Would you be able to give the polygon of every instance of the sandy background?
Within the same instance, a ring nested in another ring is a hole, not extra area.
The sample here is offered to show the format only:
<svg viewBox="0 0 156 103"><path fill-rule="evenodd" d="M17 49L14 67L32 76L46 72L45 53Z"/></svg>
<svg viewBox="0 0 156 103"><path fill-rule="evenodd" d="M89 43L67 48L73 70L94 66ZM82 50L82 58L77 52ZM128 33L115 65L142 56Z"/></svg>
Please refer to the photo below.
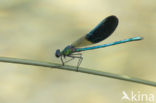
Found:
<svg viewBox="0 0 156 103"><path fill-rule="evenodd" d="M0 0L0 56L9 57L21 58L60 63L60 61L54 55L57 48L63 49L67 45L71 44L71 43L87 33L98 24L101 20L110 15L116 15L119 19L119 24L115 32L106 40L98 44L109 43L115 41L137 36L144 37L144 40L96 50L85 52L83 54L84 60L80 67L85 67L108 72L127 75L152 81L156 81L156 39L156 0L73 0ZM144 93L148 94L152 93L156 96L156 88L139 84L133 83L96 76L74 72L40 67L21 65L4 63L0 63L0 103L127 103L127 101L121 101L122 91L129 93L132 91ZM74 61L68 64L75 65L76 61ZM154 103L156 103L156 97ZM147 103L145 101L141 103Z"/></svg>

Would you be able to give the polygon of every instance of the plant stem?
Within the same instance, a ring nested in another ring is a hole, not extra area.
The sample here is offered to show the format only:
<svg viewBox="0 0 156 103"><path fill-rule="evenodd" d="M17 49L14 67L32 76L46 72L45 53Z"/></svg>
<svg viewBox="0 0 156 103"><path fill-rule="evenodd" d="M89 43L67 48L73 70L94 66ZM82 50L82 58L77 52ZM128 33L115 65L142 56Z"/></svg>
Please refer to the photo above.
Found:
<svg viewBox="0 0 156 103"><path fill-rule="evenodd" d="M156 87L156 82L145 80L141 79L128 76L124 75L115 74L101 71L94 70L85 68L81 68L81 66L78 70L78 71L77 70L77 68L76 67L67 65L63 66L60 64L53 63L49 62L38 61L34 60L22 59L15 58L5 57L0 57L0 62L14 63L19 64L31 65L36 66L40 66L44 67L55 68L60 69L73 71L78 72L79 72L86 73L94 75L103 76L105 77L117 79L126 81L133 82L146 85L152 86Z"/></svg>

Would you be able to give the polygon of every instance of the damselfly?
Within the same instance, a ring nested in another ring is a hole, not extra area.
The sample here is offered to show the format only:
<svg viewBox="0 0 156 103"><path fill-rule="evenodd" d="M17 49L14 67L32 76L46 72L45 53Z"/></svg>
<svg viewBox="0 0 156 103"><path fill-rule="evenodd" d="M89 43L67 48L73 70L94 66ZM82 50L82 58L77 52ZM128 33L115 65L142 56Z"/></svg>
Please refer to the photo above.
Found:
<svg viewBox="0 0 156 103"><path fill-rule="evenodd" d="M76 58L80 59L79 60L77 64L77 71L83 59L82 54L78 52L80 52L90 50L106 47L114 45L128 42L135 41L143 39L142 37L135 37L123 40L118 41L111 43L95 46L88 47L84 47L82 46L86 46L88 45L97 43L105 39L113 33L116 28L118 24L118 18L115 16L110 16L106 18L102 21L92 30L87 34L76 41L70 45L66 46L64 50L60 51L60 49L57 49L55 55L58 59L60 57L62 64L63 65L68 62ZM66 56L67 57L70 57L71 59L65 61ZM81 48L82 47L84 48Z"/></svg>

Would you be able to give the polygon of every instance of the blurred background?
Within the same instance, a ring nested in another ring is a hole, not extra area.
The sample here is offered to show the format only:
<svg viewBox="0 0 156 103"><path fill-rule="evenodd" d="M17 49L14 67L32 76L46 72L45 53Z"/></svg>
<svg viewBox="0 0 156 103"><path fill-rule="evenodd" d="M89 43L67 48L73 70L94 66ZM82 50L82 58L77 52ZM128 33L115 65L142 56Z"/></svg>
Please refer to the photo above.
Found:
<svg viewBox="0 0 156 103"><path fill-rule="evenodd" d="M92 29L102 20L109 15L116 15L119 19L119 24L115 32L107 39L98 44L110 43L115 41L137 36L145 37L142 41L128 43L101 49L84 52L83 55L84 59L80 67L84 67L107 72L130 76L153 81L156 81L156 42L155 44L156 38L156 1L154 0L100 0L0 0L0 56L5 57L11 57L29 59L52 62L55 63L60 63L60 60L54 56L56 49L62 49L90 31ZM138 91L148 94L153 93L156 97L156 90L154 87L128 82L113 79L75 72L33 66L4 63L0 63L0 103L117 103L126 103L130 101L122 101L121 99L123 95L121 91L125 91L130 94L133 90L137 95ZM69 65L76 65L76 61L71 61ZM147 101L143 101L142 103L147 103ZM156 103L156 101L152 103Z"/></svg>

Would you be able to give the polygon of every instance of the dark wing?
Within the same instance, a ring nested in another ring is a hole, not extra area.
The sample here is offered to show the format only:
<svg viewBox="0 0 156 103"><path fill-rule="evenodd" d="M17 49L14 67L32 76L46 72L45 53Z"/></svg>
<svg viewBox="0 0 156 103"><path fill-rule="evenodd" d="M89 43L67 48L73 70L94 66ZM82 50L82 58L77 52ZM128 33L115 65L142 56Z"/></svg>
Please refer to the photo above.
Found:
<svg viewBox="0 0 156 103"><path fill-rule="evenodd" d="M97 43L105 39L113 33L116 28L118 24L118 18L115 16L110 16L106 18L102 21L92 30L87 34L79 39L73 43L71 45L75 47L87 46L88 45L92 44Z"/></svg>

